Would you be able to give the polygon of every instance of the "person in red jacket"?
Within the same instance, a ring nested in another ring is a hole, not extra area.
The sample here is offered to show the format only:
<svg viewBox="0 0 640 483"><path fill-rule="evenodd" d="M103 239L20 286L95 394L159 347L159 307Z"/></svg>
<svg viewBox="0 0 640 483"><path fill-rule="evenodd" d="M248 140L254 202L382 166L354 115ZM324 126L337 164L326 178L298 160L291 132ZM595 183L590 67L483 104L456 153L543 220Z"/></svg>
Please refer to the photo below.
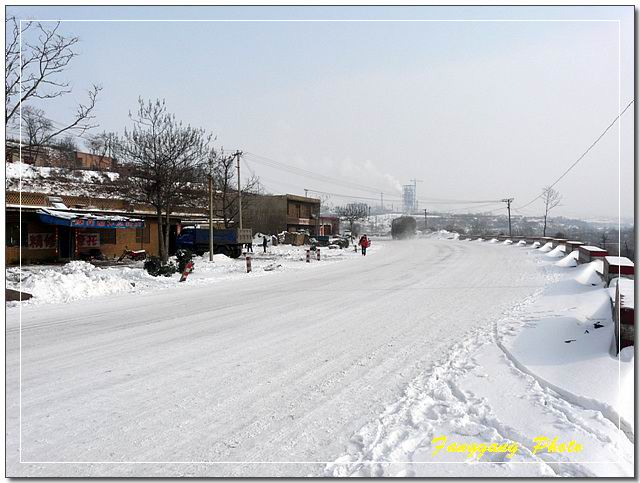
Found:
<svg viewBox="0 0 640 483"><path fill-rule="evenodd" d="M361 245L361 251L363 256L367 255L366 254L366 250L370 245L371 243L366 234L365 234L360 238L359 243L360 247Z"/></svg>

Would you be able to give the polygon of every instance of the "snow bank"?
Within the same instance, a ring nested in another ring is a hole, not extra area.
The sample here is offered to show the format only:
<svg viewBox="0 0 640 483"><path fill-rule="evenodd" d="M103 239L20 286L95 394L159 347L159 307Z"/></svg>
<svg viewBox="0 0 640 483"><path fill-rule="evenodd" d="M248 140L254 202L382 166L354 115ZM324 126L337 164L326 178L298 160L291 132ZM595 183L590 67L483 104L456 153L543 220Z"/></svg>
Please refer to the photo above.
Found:
<svg viewBox="0 0 640 483"><path fill-rule="evenodd" d="M513 241L508 239L504 241L503 244L505 245L509 245L513 244Z"/></svg>
<svg viewBox="0 0 640 483"><path fill-rule="evenodd" d="M576 249L557 262L556 261L555 266L562 267L576 267L578 258L579 255L577 250Z"/></svg>
<svg viewBox="0 0 640 483"><path fill-rule="evenodd" d="M580 267L576 276L574 280L583 285L603 285L604 283L602 278L598 273L598 269L599 265L596 260Z"/></svg>
<svg viewBox="0 0 640 483"><path fill-rule="evenodd" d="M528 253L540 257L544 267L562 268L548 271L550 279L556 281L546 287L543 295L521 318L498 329L499 342L507 354L519 368L531 374L542 384L561 394L566 399L585 408L598 411L614 425L618 426L619 417L626 436L632 437L634 413L633 386L633 363L628 353L621 353L620 358L612 356L611 350L614 334L610 294L612 288L605 288L603 280L599 274L602 270L602 259L584 265L574 266L578 253L574 251L558 262L547 261L547 257L532 251ZM622 282L633 286L633 281Z"/></svg>
<svg viewBox="0 0 640 483"><path fill-rule="evenodd" d="M526 241L522 240L521 240L517 242L517 245L520 246L524 246L526 245Z"/></svg>
<svg viewBox="0 0 640 483"><path fill-rule="evenodd" d="M550 252L552 249L552 244L550 241L543 246L537 249L540 251L543 252Z"/></svg>
<svg viewBox="0 0 640 483"><path fill-rule="evenodd" d="M74 261L64 265L34 266L13 267L6 270L7 287L31 294L33 298L21 304L29 304L66 303L83 299L129 292L146 292L165 289L181 289L188 286L218 283L241 278L253 278L266 275L272 272L313 269L327 264L362 257L351 249L321 249L321 261L316 260L316 253L312 252L311 263L306 263L306 246L279 245L269 247L267 253L263 253L262 246L254 248L252 256L252 273L246 273L246 261L244 257L233 259L221 254L215 254L210 262L208 252L201 256L194 257L195 268L185 283L179 283L180 274L174 274L169 277L152 277L143 268L143 262L138 262L125 266L120 265L101 268L82 261ZM367 256L374 255L381 247L373 240ZM7 302L11 306L20 302ZM177 264L175 258L171 260Z"/></svg>
<svg viewBox="0 0 640 483"><path fill-rule="evenodd" d="M539 248L541 244L540 243L540 242L535 241L537 242L532 243L532 248Z"/></svg>
<svg viewBox="0 0 640 483"><path fill-rule="evenodd" d="M73 261L60 268L56 267L46 268L33 272L24 270L21 278L19 268L12 268L7 270L7 282L16 288L33 295L33 300L48 303L64 303L85 298L131 291L133 287L130 277L125 276L129 268L121 274L117 274L112 271L103 270L83 261Z"/></svg>
<svg viewBox="0 0 640 483"><path fill-rule="evenodd" d="M564 253L565 245L558 245L545 255L550 258L559 258L564 256L565 254Z"/></svg>

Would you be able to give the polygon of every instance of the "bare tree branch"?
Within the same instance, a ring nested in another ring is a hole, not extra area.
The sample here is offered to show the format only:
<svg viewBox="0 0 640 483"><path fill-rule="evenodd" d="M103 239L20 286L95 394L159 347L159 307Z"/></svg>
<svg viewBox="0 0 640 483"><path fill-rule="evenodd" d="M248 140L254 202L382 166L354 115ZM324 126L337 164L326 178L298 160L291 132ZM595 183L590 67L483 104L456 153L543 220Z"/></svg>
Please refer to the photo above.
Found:
<svg viewBox="0 0 640 483"><path fill-rule="evenodd" d="M547 222L548 216L551 210L560 205L562 195L550 186L549 186L544 188L542 193L542 197L544 204L544 217L543 236L546 236Z"/></svg>

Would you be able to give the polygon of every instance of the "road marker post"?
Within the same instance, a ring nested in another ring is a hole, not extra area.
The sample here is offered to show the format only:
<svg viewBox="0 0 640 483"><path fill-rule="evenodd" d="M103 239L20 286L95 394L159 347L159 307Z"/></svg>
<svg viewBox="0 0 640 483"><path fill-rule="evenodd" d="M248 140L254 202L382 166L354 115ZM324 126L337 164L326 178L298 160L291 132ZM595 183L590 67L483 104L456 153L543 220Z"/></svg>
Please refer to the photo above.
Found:
<svg viewBox="0 0 640 483"><path fill-rule="evenodd" d="M179 282L183 282L187 280L188 275L193 271L194 265L193 261L189 261L186 265L184 270L179 281Z"/></svg>
<svg viewBox="0 0 640 483"><path fill-rule="evenodd" d="M247 255L246 256L246 269L247 273L250 273L252 270L251 256Z"/></svg>
<svg viewBox="0 0 640 483"><path fill-rule="evenodd" d="M306 252L306 262L309 263L310 263L310 249L307 249Z"/></svg>
<svg viewBox="0 0 640 483"><path fill-rule="evenodd" d="M316 248L316 257L319 262L321 259L320 249L318 248Z"/></svg>

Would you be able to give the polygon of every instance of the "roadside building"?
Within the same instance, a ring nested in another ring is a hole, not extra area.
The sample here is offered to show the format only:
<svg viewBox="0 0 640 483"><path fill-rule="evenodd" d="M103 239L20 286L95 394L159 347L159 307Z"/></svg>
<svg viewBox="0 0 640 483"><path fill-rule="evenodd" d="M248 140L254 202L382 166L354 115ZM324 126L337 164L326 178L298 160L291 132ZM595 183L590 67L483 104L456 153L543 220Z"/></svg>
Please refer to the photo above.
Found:
<svg viewBox="0 0 640 483"><path fill-rule="evenodd" d="M252 228L254 233L263 233L274 234L286 231L292 232L303 231L308 231L311 236L319 233L321 227L320 220L320 199L313 198L290 194L282 195L249 195L245 206L243 201L243 220L245 225Z"/></svg>
<svg viewBox="0 0 640 483"><path fill-rule="evenodd" d="M28 164L40 167L57 167L71 169L83 169L92 170L115 171L118 169L118 165L117 160L112 157L104 155L88 153L80 151L65 151L54 145L48 146L31 146L23 144L21 147L18 141L7 140L5 144L5 152L6 162L17 162L21 161Z"/></svg>
<svg viewBox="0 0 640 483"><path fill-rule="evenodd" d="M320 222L319 235L338 235L340 228L340 221L339 217L332 215L320 215Z"/></svg>
<svg viewBox="0 0 640 483"><path fill-rule="evenodd" d="M120 199L79 196L51 196L43 193L25 192L7 192L5 210L6 220L5 263L10 266L20 263L20 258L24 264L35 263L61 262L100 255L110 259L119 257L125 249L134 250L144 250L150 255L159 255L158 222L151 206L135 205ZM205 210L190 209L184 212L178 212L170 217L170 253L174 252L176 237L183 219L196 220L206 220Z"/></svg>

